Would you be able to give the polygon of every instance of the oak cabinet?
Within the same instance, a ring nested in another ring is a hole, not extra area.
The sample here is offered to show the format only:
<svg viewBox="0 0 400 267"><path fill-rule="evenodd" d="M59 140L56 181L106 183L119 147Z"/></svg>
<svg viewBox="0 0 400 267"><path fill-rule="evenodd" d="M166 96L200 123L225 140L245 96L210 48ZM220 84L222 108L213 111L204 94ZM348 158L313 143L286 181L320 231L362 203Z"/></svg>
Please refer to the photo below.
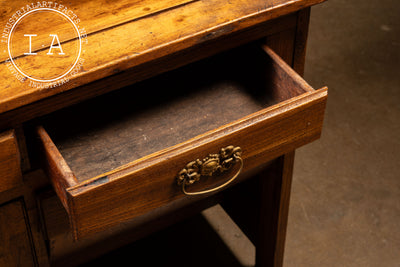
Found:
<svg viewBox="0 0 400 267"><path fill-rule="evenodd" d="M231 0L229 5L218 0L196 1L144 1L136 5L129 5L129 0L123 0L97 7L98 16L84 12L82 17L88 20L86 57L83 70L66 83L51 89L26 88L11 77L2 79L0 97L0 138L0 170L4 172L0 185L0 227L5 230L11 219L17 224L2 239L10 244L2 254L10 255L11 251L21 251L21 259L40 265L73 266L94 258L177 222L219 202L256 245L257 250L256 261L258 266L280 266L282 262L295 149L320 138L327 96L327 87L315 90L301 77L303 73L310 7L323 0L275 0L261 1ZM238 198L249 202L246 211L234 204ZM93 1L86 1L81 8L93 8ZM44 52L32 43L32 49L40 53ZM107 53L101 53L99 47L107 48ZM62 45L71 39L60 39ZM40 73L46 75L45 67ZM13 243L15 238L21 242Z"/></svg>

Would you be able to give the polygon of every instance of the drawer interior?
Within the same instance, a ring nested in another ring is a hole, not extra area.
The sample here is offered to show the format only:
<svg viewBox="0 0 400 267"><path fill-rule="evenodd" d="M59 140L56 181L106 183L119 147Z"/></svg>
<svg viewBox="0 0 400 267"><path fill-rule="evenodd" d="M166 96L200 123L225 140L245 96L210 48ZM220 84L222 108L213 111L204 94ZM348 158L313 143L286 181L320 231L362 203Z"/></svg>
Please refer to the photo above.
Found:
<svg viewBox="0 0 400 267"><path fill-rule="evenodd" d="M295 80L274 66L271 59L259 45L251 44L189 65L85 102L56 112L45 118L43 125L79 182L102 175L150 154L175 145L288 99L295 97L309 91L309 87Z"/></svg>

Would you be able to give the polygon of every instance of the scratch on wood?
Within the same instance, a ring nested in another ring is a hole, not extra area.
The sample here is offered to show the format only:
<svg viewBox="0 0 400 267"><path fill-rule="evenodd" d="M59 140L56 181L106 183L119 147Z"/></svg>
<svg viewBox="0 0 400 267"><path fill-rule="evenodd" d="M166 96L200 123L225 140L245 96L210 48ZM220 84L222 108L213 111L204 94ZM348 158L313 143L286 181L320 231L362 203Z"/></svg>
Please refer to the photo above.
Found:
<svg viewBox="0 0 400 267"><path fill-rule="evenodd" d="M108 182L109 180L108 176L103 176L84 185L85 187L87 186L91 186L100 185Z"/></svg>

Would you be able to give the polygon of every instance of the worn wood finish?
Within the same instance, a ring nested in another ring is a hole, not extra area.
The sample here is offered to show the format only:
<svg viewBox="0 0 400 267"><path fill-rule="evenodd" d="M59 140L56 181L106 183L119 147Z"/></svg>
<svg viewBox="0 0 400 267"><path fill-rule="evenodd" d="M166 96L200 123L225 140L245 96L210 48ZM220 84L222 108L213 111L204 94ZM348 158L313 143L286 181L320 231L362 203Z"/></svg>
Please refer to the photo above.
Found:
<svg viewBox="0 0 400 267"><path fill-rule="evenodd" d="M223 51L236 47L261 38L267 35L272 35L288 29L292 29L296 28L297 14L291 14L261 23L241 31L238 31L232 34L220 36L216 38L202 43L198 43L191 47L173 54L148 62L114 75L99 80L77 88L72 89L62 93L4 113L0 113L0 129L6 127L11 127L35 118L93 97L104 94L113 90L121 88L184 65L216 54Z"/></svg>
<svg viewBox="0 0 400 267"><path fill-rule="evenodd" d="M45 130L41 126L38 129L38 134L46 149L42 155L42 161L43 167L47 172L48 177L59 177L56 181L52 178L51 181L53 186L65 208L69 209L69 203L67 197L67 193L64 189L75 185L78 183L76 178L74 174L71 170Z"/></svg>
<svg viewBox="0 0 400 267"><path fill-rule="evenodd" d="M19 199L0 206L0 266L37 266L35 252L27 218L25 207L22 199Z"/></svg>
<svg viewBox="0 0 400 267"><path fill-rule="evenodd" d="M40 1L42 8L53 8L69 16L74 22L78 20L81 21L75 24L85 28L81 33L92 34L102 31L106 31L113 27L116 27L125 23L138 20L142 18L161 13L181 6L197 0L130 0L108 1L104 0L102 1L72 1L64 3L55 2L51 4L46 1ZM48 32L57 33L61 44L76 39L76 35L71 29L70 22L58 15L54 16L48 16L47 11L42 11L40 15L34 18L36 23L28 23L21 25L19 30L25 33L35 34L38 35L31 39L31 51L34 52L44 50L48 50L51 42L48 37ZM14 13L24 7L27 12L27 6L32 7L31 3L23 0L15 0L8 3L0 19L0 26L5 26ZM26 40L17 38L13 53L16 58L24 55L27 51ZM6 60L8 56L7 54L1 54L0 61ZM32 3L37 7L37 2Z"/></svg>
<svg viewBox="0 0 400 267"><path fill-rule="evenodd" d="M68 215L63 206L53 191L45 191L40 194L38 198L41 214L42 230L49 245L49 254L51 263L56 266L74 266L95 258L110 251L137 240L189 217L197 214L201 211L218 203L225 198L225 191L216 194L205 199L187 198L182 199L153 210L149 212L110 229L104 232L98 233L81 240L73 240L69 223ZM245 174L245 176L251 177L261 170L266 166L259 166L251 172ZM238 187L242 187L241 183Z"/></svg>
<svg viewBox="0 0 400 267"><path fill-rule="evenodd" d="M260 174L266 176L260 180L261 184L260 187L262 192L259 210L260 214L258 220L257 239L256 244L257 248L256 255L256 265L261 266L283 266L287 224L288 222L289 205L291 192L291 187L295 154L295 150L277 159L275 166L272 164L268 170L271 173ZM304 73L304 69L309 22L310 16L310 8L306 8L298 12L298 16L293 53L293 58L292 67L301 77ZM265 193L269 191L273 193L269 196ZM273 206L270 205L271 202L276 204ZM272 40L267 38L267 43Z"/></svg>
<svg viewBox="0 0 400 267"><path fill-rule="evenodd" d="M228 213L256 246L258 266L282 266L285 239L290 193L291 176L294 151L277 160L257 176L258 179L253 179L243 184L240 189L233 190L228 193L221 204ZM302 74L304 69L304 65L306 44L306 38L308 30L308 22L309 10L305 9L298 13L298 22L295 32L290 33L287 31L268 36L265 41L267 44L289 64L291 64L297 73ZM270 196L259 189L270 192ZM275 206L270 204L275 202Z"/></svg>
<svg viewBox="0 0 400 267"><path fill-rule="evenodd" d="M7 190L17 186L22 183L22 175L20 161L20 157L19 150L16 137L14 130L10 130L0 134L0 193Z"/></svg>
<svg viewBox="0 0 400 267"><path fill-rule="evenodd" d="M260 213L261 208L260 205L262 198L260 190L260 183L259 179L269 179L263 175L257 175L256 178L245 182L240 187L229 191L221 204L229 215L242 230L251 241L256 245L258 233ZM274 34L268 35L264 42L280 56L288 65L292 66L299 60L294 55L294 48L296 45L296 37L297 26ZM261 173L265 173L264 169Z"/></svg>
<svg viewBox="0 0 400 267"><path fill-rule="evenodd" d="M243 147L244 171L248 170L294 149L319 137L321 129L327 90L323 89L315 91L291 69L273 52L267 47L263 47L269 59L271 75L267 75L271 82L271 87L267 89L279 97L288 97L288 92L293 92L293 97L280 103L247 116L192 139L144 157L105 175L101 175L69 188L64 188L65 192L60 198L67 196L66 202L70 203L68 211L73 223L75 237L79 238L106 229L111 226L183 197L175 182L176 173L191 159L202 158L209 153L216 153L219 149L229 144ZM46 154L51 157L48 140L43 139L43 129L39 133ZM54 184L63 187L63 175L53 175L51 178ZM58 169L57 173L62 174L64 170ZM50 168L57 168L53 164Z"/></svg>
<svg viewBox="0 0 400 267"><path fill-rule="evenodd" d="M227 6L225 2L214 0L198 1L164 12L123 24L118 27L113 27L106 31L99 31L88 36L88 43L83 56L91 60L85 60L84 71L71 78L71 81L59 87L48 89L33 88L21 83L16 79L12 79L5 63L0 64L0 86L4 89L0 91L0 112L5 112L76 87L142 64L206 41L244 29L265 21L294 12L301 9L323 1L321 0L305 0L299 1L271 0L266 3L257 1L233 0ZM46 65L40 66L40 62L36 62L40 75L45 76L49 70ZM64 46L66 51L74 42L66 42ZM27 65L31 64L26 57L21 57L17 60L25 60ZM47 51L37 51L40 56L44 55ZM126 32L135 32L135 35L127 35ZM102 50L107 48L107 54Z"/></svg>
<svg viewBox="0 0 400 267"><path fill-rule="evenodd" d="M38 130L44 153L45 165L64 208L68 211L74 237L83 239L78 242L72 240L66 228L65 213L60 218L54 210L45 215L43 231L51 235L48 245L56 263L70 266L79 254L93 257L159 229L221 200L227 191L203 197L184 197L175 183L175 174L192 158L201 158L210 152L217 153L219 148L233 142L245 147L245 168L237 181L241 187L246 179L261 182L261 186L251 187L248 192L254 193L257 188L273 193L270 197L261 193L257 194L257 213L261 221L258 228L253 223L253 240L258 246L257 264L278 266L282 260L292 165L293 149L317 138L320 134L327 89L315 91L310 87L267 48L265 48L272 59L272 67L263 74L272 82L265 84L271 103L263 102L252 96L257 90L235 87L233 98L252 102L244 105L247 111L230 113L226 120L210 120L200 117L204 124L215 123L210 129L185 121L187 126L196 126L197 131L171 138L172 143L161 144L132 158L124 150L123 155L126 160L86 177L77 173L59 143L60 132L55 133L47 126ZM29 170L21 123L90 98L130 85L198 60L264 37L272 48L299 73L303 72L309 13L309 7L324 0L301 0L295 1L279 0L255 1L233 0L228 3L215 0L200 1L170 0L120 0L114 3L87 1L67 4L81 19L89 40L84 55L84 71L63 86L44 90L27 87L14 79L0 60L0 129L17 128L24 173ZM24 175L24 182L0 193L0 214L6 202L17 199L18 205L12 205L12 213L19 214L22 206L27 231L32 252L36 252L40 266L47 266L47 257L37 222L36 191L48 183L44 176L35 172ZM20 1L11 1L4 9L0 20L1 24L19 8ZM274 170L270 177L253 176L265 162L278 158L267 170ZM62 44L65 50L74 43L68 31L60 31ZM43 56L49 46L37 47L44 40L40 37L33 42L33 49ZM32 63L22 54L24 46L17 46L15 51L18 62ZM216 183L210 179L204 179L196 188L212 187ZM43 75L50 74L49 70L39 67L37 73ZM56 202L52 200L38 210L45 210ZM60 232L49 232L48 221ZM217 183L229 177L229 173L219 178ZM267 248L270 258L261 255ZM0 48L0 59L6 56ZM224 93L223 87L218 87L217 92ZM163 137L173 135L165 131ZM118 146L121 139L113 139ZM77 170L85 170L80 163ZM112 129L112 123L103 126ZM26 243L21 234L18 239ZM144 142L142 147L152 144ZM79 152L86 152L83 146ZM49 23L48 28L57 24ZM67 62L66 57L60 64ZM256 236L263 237L257 241Z"/></svg>
<svg viewBox="0 0 400 267"><path fill-rule="evenodd" d="M180 143L212 130L284 100L300 95L303 91L287 90L288 94L284 96L277 96L278 92L284 91L282 83L273 84L273 79L269 80L265 74L270 73L268 58L263 50L255 46L248 46L203 61L157 77L142 83L136 84L116 93L102 97L75 107L53 114L48 121L43 124L63 157L72 170L79 182L98 176L148 155ZM137 91L141 94L139 99Z"/></svg>

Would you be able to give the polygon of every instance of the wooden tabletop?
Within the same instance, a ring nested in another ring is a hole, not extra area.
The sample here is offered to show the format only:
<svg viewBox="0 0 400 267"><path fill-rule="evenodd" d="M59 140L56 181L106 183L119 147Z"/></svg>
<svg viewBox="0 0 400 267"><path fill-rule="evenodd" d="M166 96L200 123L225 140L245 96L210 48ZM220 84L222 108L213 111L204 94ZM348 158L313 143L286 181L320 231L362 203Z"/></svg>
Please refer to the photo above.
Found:
<svg viewBox="0 0 400 267"><path fill-rule="evenodd" d="M0 113L5 113L106 77L134 68L143 64L178 52L213 39L236 32L255 25L297 11L325 0L266 0L260 1L238 0L169 0L69 1L62 2L52 9L59 10L60 17L45 11L46 6L37 7L24 0L12 1L2 0L0 12L0 25L2 33L0 40ZM80 50L78 63L81 68L77 73L67 76L69 81L61 85L49 87L35 86L30 79L19 75L20 81L11 67L10 53L15 65L29 72L32 77L44 77L53 78L62 73L58 70L73 65ZM31 18L36 23L27 23L29 17L22 14L41 7L43 12L30 12ZM14 24L15 35L7 41L6 34ZM57 46L57 40L47 33L56 33L64 54ZM80 33L81 41L79 42L76 32ZM53 41L53 52L49 50ZM26 55L31 53L36 55Z"/></svg>

